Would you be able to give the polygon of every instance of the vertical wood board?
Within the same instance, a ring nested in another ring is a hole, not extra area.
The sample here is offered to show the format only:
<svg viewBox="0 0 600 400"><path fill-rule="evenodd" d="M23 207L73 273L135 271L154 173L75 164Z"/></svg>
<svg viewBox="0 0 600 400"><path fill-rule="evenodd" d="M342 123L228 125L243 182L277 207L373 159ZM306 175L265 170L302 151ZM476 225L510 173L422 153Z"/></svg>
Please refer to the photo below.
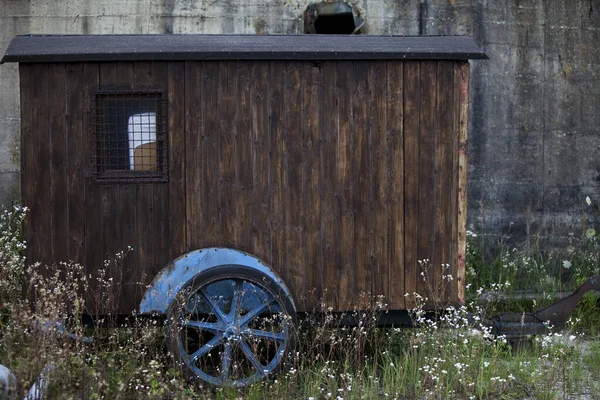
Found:
<svg viewBox="0 0 600 400"><path fill-rule="evenodd" d="M353 157L354 161L353 176L354 197L351 204L355 219L355 242L354 246L356 254L354 277L354 305L358 305L362 309L370 306L372 291L371 232L371 209L370 205L372 194L371 161L371 93L369 67L370 62L364 61L355 61L353 65L353 85L349 87L352 92L352 121L351 130L347 133L353 136Z"/></svg>
<svg viewBox="0 0 600 400"><path fill-rule="evenodd" d="M321 115L319 93L322 77L321 70L314 64L302 63L302 71L303 91L302 96L304 149L305 169L306 174L303 178L302 188L304 203L304 239L306 246L306 256L304 266L306 270L306 309L315 309L319 304L322 298L323 288L322 284L321 243L320 221L321 217L321 198L327 194L321 192L320 179L320 149L321 145L319 128Z"/></svg>
<svg viewBox="0 0 600 400"><path fill-rule="evenodd" d="M468 62L464 62L460 64L460 89L456 88L454 90L460 90L460 104L459 121L458 144L458 172L459 176L458 181L458 220L457 224L458 228L457 258L456 273L458 285L458 301L463 304L465 303L466 253L466 244L467 192L467 172L468 126L468 100L470 71Z"/></svg>
<svg viewBox="0 0 600 400"><path fill-rule="evenodd" d="M286 106L285 110L287 118L286 134L288 155L287 196L286 236L288 241L288 281L298 308L305 309L306 295L306 271L304 221L304 202L302 188L302 183L305 178L306 170L305 158L303 156L304 138L302 126L302 121L305 117L302 111L303 77L301 73L302 63L296 62L286 62L287 77Z"/></svg>
<svg viewBox="0 0 600 400"><path fill-rule="evenodd" d="M272 79L269 86L270 105L269 110L269 134L271 153L270 178L271 196L270 200L271 220L271 258L268 262L281 276L287 278L287 257L288 245L286 235L286 210L288 206L286 201L287 181L287 132L285 124L286 120L285 100L286 90L286 72L285 61L271 63L271 73Z"/></svg>
<svg viewBox="0 0 600 400"><path fill-rule="evenodd" d="M354 144L355 136L352 128L353 108L353 96L351 92L356 86L356 76L354 72L354 66L352 62L344 61L337 64L336 88L338 93L338 119L339 123L337 145L338 160L337 165L337 171L339 190L339 218L335 223L340 232L338 236L340 241L339 252L340 261L338 267L339 288L338 293L338 310L350 310L354 308L355 294L355 282L356 250L354 196L355 161Z"/></svg>
<svg viewBox="0 0 600 400"><path fill-rule="evenodd" d="M387 113L386 129L388 149L388 155L386 161L388 182L389 184L387 205L389 209L388 216L389 265L388 270L389 276L383 276L388 282L388 300L390 309L405 309L405 294L409 292L406 287L405 265L405 205L405 181L404 176L405 170L404 125L404 67L403 63L387 62L387 70L386 85L388 92L386 101Z"/></svg>
<svg viewBox="0 0 600 400"><path fill-rule="evenodd" d="M339 223L340 211L338 200L339 192L337 169L338 157L337 147L338 127L339 121L338 117L337 64L333 62L325 62L322 68L322 76L319 100L321 149L321 225L320 229L322 238L321 242L323 258L323 301L325 308L331 307L337 309L340 284L338 273L338 267L340 263L340 232L338 228Z"/></svg>
<svg viewBox="0 0 600 400"><path fill-rule="evenodd" d="M253 75L252 134L252 157L253 179L253 191L252 195L253 205L252 233L253 241L252 253L263 260L271 260L270 247L270 231L271 227L270 220L270 189L269 185L270 167L269 159L270 155L269 123L269 94L270 74L269 63L255 62L253 66Z"/></svg>
<svg viewBox="0 0 600 400"><path fill-rule="evenodd" d="M187 246L187 222L186 167L188 163L186 141L188 136L186 119L186 90L187 92L185 62L169 62L168 67L168 129L169 201L169 213L168 217L169 225L169 259L173 260L186 252Z"/></svg>
<svg viewBox="0 0 600 400"><path fill-rule="evenodd" d="M436 128L435 167L435 185L436 199L434 231L435 252L433 258L433 270L437 272L436 280L438 287L436 291L437 301L436 305L442 307L449 303L453 303L448 289L453 285L451 266L451 253L452 223L451 218L452 212L451 208L452 182L453 175L452 155L453 147L452 143L453 137L453 99L453 86L446 83L453 82L453 63L439 61L437 65L437 80L435 118Z"/></svg>
<svg viewBox="0 0 600 400"><path fill-rule="evenodd" d="M220 218L222 238L222 245L226 247L235 247L237 243L237 214L236 181L237 172L236 163L237 156L236 139L237 128L236 123L236 106L237 76L234 62L219 62L219 100L221 113L220 118L220 164L219 168L220 172Z"/></svg>
<svg viewBox="0 0 600 400"><path fill-rule="evenodd" d="M203 230L202 206L203 171L202 142L202 126L201 109L203 101L201 88L203 71L201 62L185 61L185 136L184 141L185 153L185 183L186 219L185 219L187 251L201 248L201 238Z"/></svg>
<svg viewBox="0 0 600 400"><path fill-rule="evenodd" d="M405 299L405 306L409 309L415 306L414 294L418 289L417 285L418 275L418 255L417 250L419 223L418 219L419 213L419 192L420 188L419 181L420 173L419 152L420 138L419 131L420 115L419 98L421 67L419 61L409 61L404 64L404 92L403 128L404 150L404 244L404 259L405 291L408 295Z"/></svg>
<svg viewBox="0 0 600 400"><path fill-rule="evenodd" d="M50 250L52 254L52 262L56 264L68 261L69 251L69 226L68 217L69 199L67 195L67 177L66 160L67 156L66 113L66 68L64 64L50 64L48 67L49 81L53 83L50 89L48 102L50 166L50 203L51 243Z"/></svg>
<svg viewBox="0 0 600 400"><path fill-rule="evenodd" d="M68 260L84 265L85 259L85 223L86 219L84 174L86 161L84 147L88 144L83 140L86 136L83 127L83 121L85 98L85 87L87 83L84 79L84 69L82 64L66 64L66 89L66 144L65 153L67 184L65 194L68 200L67 220L68 224Z"/></svg>

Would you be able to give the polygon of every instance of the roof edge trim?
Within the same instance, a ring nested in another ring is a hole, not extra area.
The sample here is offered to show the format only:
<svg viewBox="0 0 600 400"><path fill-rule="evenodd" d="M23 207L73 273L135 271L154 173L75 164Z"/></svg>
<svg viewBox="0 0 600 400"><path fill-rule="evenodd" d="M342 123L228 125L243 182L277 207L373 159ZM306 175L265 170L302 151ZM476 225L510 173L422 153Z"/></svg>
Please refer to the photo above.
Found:
<svg viewBox="0 0 600 400"><path fill-rule="evenodd" d="M341 60L380 59L444 59L455 60L484 59L488 58L483 49L479 48L472 38L463 36L380 36L358 35L20 35L13 39L0 63L11 62L80 62L152 60Z"/></svg>

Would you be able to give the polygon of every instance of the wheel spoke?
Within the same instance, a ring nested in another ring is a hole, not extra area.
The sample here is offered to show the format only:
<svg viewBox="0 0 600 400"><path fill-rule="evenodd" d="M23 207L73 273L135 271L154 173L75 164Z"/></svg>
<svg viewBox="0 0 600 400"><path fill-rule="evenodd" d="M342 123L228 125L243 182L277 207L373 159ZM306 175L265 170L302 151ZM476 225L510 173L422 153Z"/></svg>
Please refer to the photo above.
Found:
<svg viewBox="0 0 600 400"><path fill-rule="evenodd" d="M206 291L206 288L202 288L200 291L210 304L216 315L218 319L224 322L228 320L227 319L225 315L219 306Z"/></svg>
<svg viewBox="0 0 600 400"><path fill-rule="evenodd" d="M237 321L238 317L238 309L241 302L241 286L238 280L234 280L233 289L233 294L231 302L230 311L228 316L230 321L233 322Z"/></svg>
<svg viewBox="0 0 600 400"><path fill-rule="evenodd" d="M267 331L247 328L248 329L244 329L243 333L248 336L261 337L274 340L285 340L286 338L286 334L284 333Z"/></svg>
<svg viewBox="0 0 600 400"><path fill-rule="evenodd" d="M239 343L245 356L247 359L253 366L256 370L259 375L264 375L266 374L264 366L260 363L256 357L256 356L250 348L247 342L243 339L241 339Z"/></svg>
<svg viewBox="0 0 600 400"><path fill-rule="evenodd" d="M223 329L220 325L216 323L212 323L201 321L185 321L185 320L180 322L179 326L182 327L186 327L195 328L201 330L210 331L212 332L223 331Z"/></svg>
<svg viewBox="0 0 600 400"><path fill-rule="evenodd" d="M247 324L251 321L259 314L274 302L274 299L270 299L270 300L266 302L261 304L243 316L240 321L239 326L243 326Z"/></svg>
<svg viewBox="0 0 600 400"><path fill-rule="evenodd" d="M223 334L219 331L214 337L195 352L189 357L189 363L193 363L200 357L209 352L217 346L223 339Z"/></svg>
<svg viewBox="0 0 600 400"><path fill-rule="evenodd" d="M224 350L222 354L221 371L221 380L224 384L229 378L233 346L232 342L226 341L224 346Z"/></svg>

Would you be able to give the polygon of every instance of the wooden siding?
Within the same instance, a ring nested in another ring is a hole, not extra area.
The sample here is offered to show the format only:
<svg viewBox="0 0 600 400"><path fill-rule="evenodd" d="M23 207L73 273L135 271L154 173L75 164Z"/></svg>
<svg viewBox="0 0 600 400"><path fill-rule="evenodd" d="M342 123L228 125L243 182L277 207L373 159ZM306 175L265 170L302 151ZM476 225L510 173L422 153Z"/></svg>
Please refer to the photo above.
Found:
<svg viewBox="0 0 600 400"><path fill-rule="evenodd" d="M339 311L367 306L373 297L360 296L364 292L382 296L391 309L412 308L415 298L403 294L417 292L431 299L460 303L464 294L464 264L468 63L451 61L376 61L208 61L21 64L22 202L31 209L24 224L24 237L28 242L27 259L50 264L70 260L85 264L86 273L96 277L104 261L131 247L123 261L111 264L107 272L120 287L116 293L120 313L129 313L138 306L145 287L166 263L192 249L214 246L232 247L254 254L272 266L290 287L300 312L318 309L322 303ZM103 86L164 89L168 106L169 183L96 184L92 177L90 90ZM102 312L96 286L88 295L89 312ZM449 285L440 275L451 275L456 279Z"/></svg>

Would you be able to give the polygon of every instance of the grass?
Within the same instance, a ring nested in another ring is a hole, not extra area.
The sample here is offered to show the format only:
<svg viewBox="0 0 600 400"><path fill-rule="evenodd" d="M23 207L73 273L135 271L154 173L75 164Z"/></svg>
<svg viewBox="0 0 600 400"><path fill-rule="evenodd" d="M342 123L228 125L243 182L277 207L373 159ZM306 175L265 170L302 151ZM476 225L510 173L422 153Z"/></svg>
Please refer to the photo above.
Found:
<svg viewBox="0 0 600 400"><path fill-rule="evenodd" d="M570 291L592 275L600 273L600 247L596 235L589 231L562 254L545 254L521 248L501 248L491 257L485 257L476 236L470 234L467 255L468 305L458 309L450 308L433 321L419 304L411 313L415 328L379 327L374 323L379 312L384 312L380 304L359 314L359 326L335 328L330 325L302 324L298 332L299 343L294 356L280 375L246 388L238 389L193 386L185 380L166 351L164 330L155 322L133 316L127 325L91 329L81 326L77 318L66 318L80 313L85 289L89 289L88 279L81 275L81 267L71 264L58 265L51 274L42 274L40 265L27 266L20 254L24 247L19 238L19 226L25 212L18 207L4 212L0 218L0 361L14 372L19 382L19 398L23 397L45 367L50 377L47 398L100 399L185 399L189 398L248 399L510 399L600 398L600 347L598 298L590 293L583 299L566 330L512 344L502 337L494 337L484 323L485 317L504 310L531 311L551 302L547 295L535 300L479 303L482 293L494 291L509 295L525 290L549 294L558 291ZM112 282L101 280L93 285L100 288L96 303L109 310L115 288ZM67 330L75 334L75 340L67 338L55 329L42 329L43 322L65 319ZM38 301L33 309L21 290L24 286L37 294ZM79 340L83 336L94 338L92 344ZM118 263L123 254L112 261Z"/></svg>

